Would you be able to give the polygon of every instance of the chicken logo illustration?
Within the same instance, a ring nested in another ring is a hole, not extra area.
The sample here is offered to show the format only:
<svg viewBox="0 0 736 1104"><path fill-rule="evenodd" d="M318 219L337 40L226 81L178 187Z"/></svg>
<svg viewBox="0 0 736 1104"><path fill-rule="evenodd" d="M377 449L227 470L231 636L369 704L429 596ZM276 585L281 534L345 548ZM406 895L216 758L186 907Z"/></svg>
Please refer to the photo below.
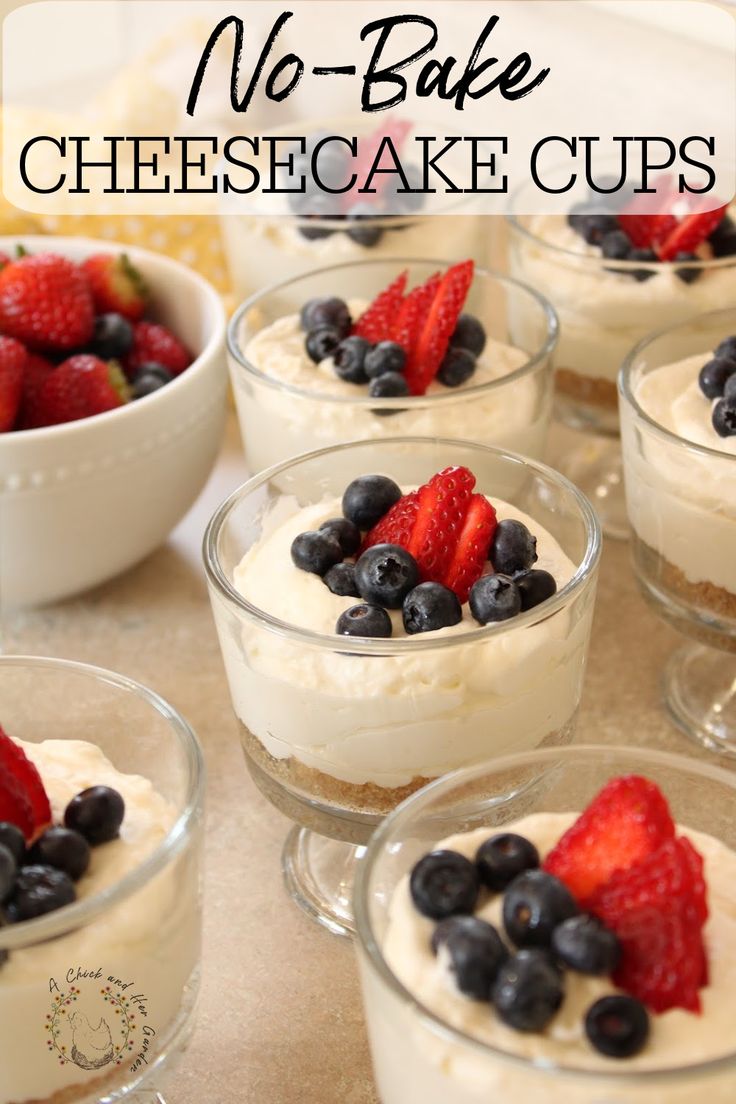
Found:
<svg viewBox="0 0 736 1104"><path fill-rule="evenodd" d="M104 1018L93 1028L86 1015L81 1012L73 1012L69 1018L69 1022L72 1029L72 1043L71 1058L74 1063L85 1070L99 1069L106 1065L114 1060L114 1050L110 1028Z"/></svg>
<svg viewBox="0 0 736 1104"><path fill-rule="evenodd" d="M156 1031L150 1023L147 997L139 991L134 981L123 982L106 976L101 969L82 977L82 970L68 972L75 980L63 987L50 978L51 1006L45 1024L47 1051L61 1065L72 1064L84 1071L97 1071L109 1066L120 1066L127 1062L133 1063L140 1048L148 1049Z"/></svg>

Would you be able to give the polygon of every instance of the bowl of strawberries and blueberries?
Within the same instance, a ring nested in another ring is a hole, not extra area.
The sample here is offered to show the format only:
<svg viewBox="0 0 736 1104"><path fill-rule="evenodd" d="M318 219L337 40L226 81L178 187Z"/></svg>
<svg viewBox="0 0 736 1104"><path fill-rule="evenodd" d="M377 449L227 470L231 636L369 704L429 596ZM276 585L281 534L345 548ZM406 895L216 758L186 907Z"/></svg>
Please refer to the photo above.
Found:
<svg viewBox="0 0 736 1104"><path fill-rule="evenodd" d="M48 251L28 253L20 246L15 257L0 253L0 432L38 429L97 415L142 398L167 385L190 365L194 357L178 336L156 319L151 312L150 290L125 252L95 252L79 263L54 251L51 243Z"/></svg>

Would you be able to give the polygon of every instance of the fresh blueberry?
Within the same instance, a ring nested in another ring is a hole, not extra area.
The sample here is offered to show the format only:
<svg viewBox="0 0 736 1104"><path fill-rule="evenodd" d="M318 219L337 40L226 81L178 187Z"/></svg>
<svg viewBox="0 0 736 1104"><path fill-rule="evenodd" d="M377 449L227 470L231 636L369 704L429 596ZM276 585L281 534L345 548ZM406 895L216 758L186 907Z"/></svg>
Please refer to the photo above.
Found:
<svg viewBox="0 0 736 1104"><path fill-rule="evenodd" d="M367 549L360 557L355 566L355 580L361 596L366 602L392 609L399 609L408 593L419 583L420 575L418 566L413 556L401 546L385 543L379 543Z"/></svg>
<svg viewBox="0 0 736 1104"><path fill-rule="evenodd" d="M460 602L453 591L439 583L429 581L420 584L412 589L403 600L402 612L404 628L409 635L432 631L457 624L462 620L462 610Z"/></svg>
<svg viewBox="0 0 736 1104"><path fill-rule="evenodd" d="M164 383L170 382L174 377L171 371L157 361L145 361L138 366L132 377L133 383L142 375L151 375L157 377Z"/></svg>
<svg viewBox="0 0 736 1104"><path fill-rule="evenodd" d="M0 843L0 904L6 900L10 895L14 886L18 867L13 853L5 846Z"/></svg>
<svg viewBox="0 0 736 1104"><path fill-rule="evenodd" d="M85 837L78 832L64 827L51 827L35 842L28 854L28 862L32 865L50 866L63 871L75 882L88 870L91 854L90 845Z"/></svg>
<svg viewBox="0 0 736 1104"><path fill-rule="evenodd" d="M564 996L563 978L548 954L543 951L525 949L512 956L500 967L492 992L492 1001L499 1018L515 1030L525 1032L541 1032L561 1006Z"/></svg>
<svg viewBox="0 0 736 1104"><path fill-rule="evenodd" d="M484 327L480 320L474 315L467 313L462 313L459 317L454 331L450 338L450 346L462 348L472 353L477 357L483 352L487 339Z"/></svg>
<svg viewBox="0 0 736 1104"><path fill-rule="evenodd" d="M333 354L338 347L341 340L339 332L332 327L324 326L309 331L305 341L305 348L308 355L314 363L319 363Z"/></svg>
<svg viewBox="0 0 736 1104"><path fill-rule="evenodd" d="M312 298L304 304L300 313L300 322L302 329L308 332L323 327L328 327L337 331L341 339L348 335L352 326L352 319L347 304L337 296Z"/></svg>
<svg viewBox="0 0 736 1104"><path fill-rule="evenodd" d="M22 865L26 851L25 837L22 832L16 825L9 822L0 822L0 843L10 851L14 858L17 866Z"/></svg>
<svg viewBox="0 0 736 1104"><path fill-rule="evenodd" d="M65 810L64 821L65 826L82 834L92 846L110 841L118 837L125 812L125 806L123 798L114 788L98 784L83 791L72 799Z"/></svg>
<svg viewBox="0 0 736 1104"><path fill-rule="evenodd" d="M458 915L450 917L440 922L432 936L432 946L435 953L444 945L449 959L449 966L460 992L475 1000L488 1001L499 970L508 957L508 952L496 929L484 920L471 916Z"/></svg>
<svg viewBox="0 0 736 1104"><path fill-rule="evenodd" d="M322 576L334 565L340 562L344 555L338 538L333 532L321 531L309 531L299 534L294 539L291 546L291 558L296 567L307 572Z"/></svg>
<svg viewBox="0 0 736 1104"><path fill-rule="evenodd" d="M364 201L353 204L346 212L348 223L347 236L363 247L370 248L376 245L381 240L384 231L380 223L376 224L377 212L375 206Z"/></svg>
<svg viewBox="0 0 736 1104"><path fill-rule="evenodd" d="M335 197L321 192L317 193L311 191L302 196L297 212L300 219L297 229L300 235L307 240L318 240L329 236L336 232L336 228L324 224L325 220L335 220Z"/></svg>
<svg viewBox="0 0 736 1104"><path fill-rule="evenodd" d="M529 570L537 559L536 539L522 522L512 519L504 519L498 523L490 550L489 557L495 571L502 574L512 575Z"/></svg>
<svg viewBox="0 0 736 1104"><path fill-rule="evenodd" d="M643 1004L635 998L624 995L610 995L597 1000L588 1010L585 1017L585 1032L590 1042L600 1053L613 1058L626 1058L637 1054L644 1046L649 1036L649 1015Z"/></svg>
<svg viewBox="0 0 736 1104"><path fill-rule="evenodd" d="M736 254L736 225L729 215L724 215L722 220L710 235L709 240L713 251L713 255L718 258Z"/></svg>
<svg viewBox="0 0 736 1104"><path fill-rule="evenodd" d="M557 957L568 967L578 972L593 975L604 975L611 974L618 964L621 951L620 943L614 932L607 928L594 916L587 914L579 914L564 921L555 928L552 934L551 947Z"/></svg>
<svg viewBox="0 0 736 1104"><path fill-rule="evenodd" d="M133 328L130 322L118 313L110 312L99 315L95 318L91 348L92 353L104 360L119 359L125 356L133 346Z"/></svg>
<svg viewBox="0 0 736 1104"><path fill-rule="evenodd" d="M568 217L568 224L589 244L599 244L605 235L617 229L618 225L616 217L612 215L591 213L584 208L572 209Z"/></svg>
<svg viewBox="0 0 736 1104"><path fill-rule="evenodd" d="M409 388L404 376L397 372L387 372L371 380L369 387L369 395L374 398L406 398L409 394ZM387 410L375 409L373 413L379 415L388 415L396 412L394 408Z"/></svg>
<svg viewBox="0 0 736 1104"><path fill-rule="evenodd" d="M162 380L159 375L138 372L136 376L131 388L132 399L139 399L147 396L164 387L167 381Z"/></svg>
<svg viewBox="0 0 736 1104"><path fill-rule="evenodd" d="M623 230L619 229L612 229L601 238L600 245L603 257L614 260L624 260L628 259L631 249L631 241Z"/></svg>
<svg viewBox="0 0 736 1104"><path fill-rule="evenodd" d="M712 413L712 424L718 435L723 438L736 435L736 400L730 399L721 399L716 404Z"/></svg>
<svg viewBox="0 0 736 1104"><path fill-rule="evenodd" d="M366 356L371 347L370 343L364 338L357 335L353 335L341 340L333 354L334 368L336 375L342 380L355 384L363 384L367 382L368 378L366 374L364 364Z"/></svg>
<svg viewBox="0 0 736 1104"><path fill-rule="evenodd" d="M358 604L347 609L340 616L337 622L335 631L339 635L381 638L391 637L392 632L391 620L386 610L378 606L366 604Z"/></svg>
<svg viewBox="0 0 736 1104"><path fill-rule="evenodd" d="M653 250L644 248L635 248L630 251L628 259L631 261L638 261L650 264L655 263L659 260ZM650 267L646 268L627 270L626 274L631 276L638 282L643 282L656 275L656 269Z"/></svg>
<svg viewBox="0 0 736 1104"><path fill-rule="evenodd" d="M392 341L380 341L366 355L364 364L365 372L369 378L373 379L387 373L402 373L406 363L406 353L402 346Z"/></svg>
<svg viewBox="0 0 736 1104"><path fill-rule="evenodd" d="M56 910L74 902L76 895L74 884L67 874L50 866L32 865L21 869L16 878L13 891L5 906L5 914L8 921L12 923L28 920Z"/></svg>
<svg viewBox="0 0 736 1104"><path fill-rule="evenodd" d="M435 920L441 920L457 914L471 914L476 904L480 887L479 875L475 864L457 852L449 850L438 850L427 854L415 864L411 872L409 885L412 901L421 914Z"/></svg>
<svg viewBox="0 0 736 1104"><path fill-rule="evenodd" d="M557 587L556 581L550 573L541 569L532 569L516 576L514 580L519 590L521 597L521 610L525 611L533 608L550 598L556 593Z"/></svg>
<svg viewBox="0 0 736 1104"><path fill-rule="evenodd" d="M736 371L736 359L729 359L719 355L709 361L701 368L698 379L700 389L707 398L712 399L718 398L723 395L726 382Z"/></svg>
<svg viewBox="0 0 736 1104"><path fill-rule="evenodd" d="M724 399L730 402L736 400L736 372L729 377L729 378L726 382L724 389L723 396Z"/></svg>
<svg viewBox="0 0 736 1104"><path fill-rule="evenodd" d="M348 562L344 562L336 564L329 568L323 577L324 582L333 594L343 597L361 597L355 579L355 565Z"/></svg>
<svg viewBox="0 0 736 1104"><path fill-rule="evenodd" d="M518 587L513 579L504 574L491 574L480 577L472 586L469 597L470 610L476 621L483 625L493 622L500 622L514 617L521 612L521 596Z"/></svg>
<svg viewBox="0 0 736 1104"><path fill-rule="evenodd" d="M541 870L528 870L517 876L508 886L503 900L503 921L508 936L518 946L549 947L554 929L564 921L577 914L578 909L574 899L565 885L557 878Z"/></svg>
<svg viewBox="0 0 736 1104"><path fill-rule="evenodd" d="M674 263L684 266L675 268L675 275L684 283L689 284L694 282L701 275L700 260L696 254L685 252L678 252L674 259Z"/></svg>
<svg viewBox="0 0 736 1104"><path fill-rule="evenodd" d="M320 525L319 531L330 533L337 538L345 556L350 556L356 553L361 543L361 535L359 529L345 517L328 519Z"/></svg>
<svg viewBox="0 0 736 1104"><path fill-rule="evenodd" d="M736 361L736 335L731 335L722 340L716 348L714 354L716 358L722 358Z"/></svg>
<svg viewBox="0 0 736 1104"><path fill-rule="evenodd" d="M482 883L495 892L503 890L520 874L527 870L539 868L539 855L535 846L523 836L509 832L494 834L481 845L476 855L476 862Z"/></svg>
<svg viewBox="0 0 736 1104"><path fill-rule="evenodd" d="M372 528L401 497L401 490L395 482L386 476L370 474L355 479L349 484L343 496L342 507L344 515L362 531Z"/></svg>
<svg viewBox="0 0 736 1104"><path fill-rule="evenodd" d="M457 347L450 347L443 358L437 373L437 380L445 386L450 388L458 387L467 382L476 371L476 359L474 354L465 348Z"/></svg>
<svg viewBox="0 0 736 1104"><path fill-rule="evenodd" d="M341 143L327 142L314 155L314 162L317 174L321 187L338 189L347 183L347 172L349 160L349 153L346 147ZM310 148L315 149L316 143ZM336 203L335 196L332 203Z"/></svg>

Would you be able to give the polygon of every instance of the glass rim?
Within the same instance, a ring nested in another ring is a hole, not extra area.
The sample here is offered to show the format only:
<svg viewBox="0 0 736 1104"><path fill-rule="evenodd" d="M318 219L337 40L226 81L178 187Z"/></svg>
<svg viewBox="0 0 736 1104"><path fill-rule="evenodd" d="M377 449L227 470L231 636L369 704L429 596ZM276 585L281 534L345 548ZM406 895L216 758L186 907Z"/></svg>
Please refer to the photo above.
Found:
<svg viewBox="0 0 736 1104"><path fill-rule="evenodd" d="M143 888L182 851L203 811L205 778L205 766L201 746L191 726L172 705L154 691L131 678L98 666L62 658L24 655L0 655L0 669L15 667L65 671L93 679L97 683L106 683L133 695L153 708L170 726L184 755L187 774L187 786L183 805L163 839L142 862L116 882L97 893L39 917L0 928L0 947L9 952L67 935L72 931L84 927Z"/></svg>
<svg viewBox="0 0 736 1104"><path fill-rule="evenodd" d="M722 462L736 462L735 455L687 439L661 425L644 410L635 395L632 386L632 377L636 369L636 362L649 346L669 334L690 327L699 322L715 321L722 316L729 315L736 318L736 306L719 310L702 313L685 321L666 326L648 334L631 349L624 360L618 375L618 389L620 397L631 407L638 419L645 423L648 429L667 442L687 449L708 459L717 459Z"/></svg>
<svg viewBox="0 0 736 1104"><path fill-rule="evenodd" d="M401 256L348 261L315 268L259 290L240 303L227 325L227 352L239 371L278 392L282 392L316 403L328 403L359 408L407 410L457 404L508 385L531 374L553 354L559 338L559 321L555 308L543 295L523 281L504 273L482 267L474 268L474 278L494 281L503 287L511 287L529 296L542 311L546 324L545 338L540 348L516 369L496 379L469 387L447 388L445 393L397 398L375 398L363 393L352 397L311 391L274 378L254 366L239 345L239 331L246 313L271 296L319 274L338 273L348 268L396 264L398 270L403 266L422 264L432 268L449 268L454 262L448 259Z"/></svg>
<svg viewBox="0 0 736 1104"><path fill-rule="evenodd" d="M711 1074L732 1065L736 1056L736 1048L729 1054L705 1061L659 1069L627 1070L612 1068L594 1070L527 1058L498 1048L452 1026L424 1005L396 976L384 957L370 918L370 878L375 864L395 828L411 824L417 812L430 804L436 795L450 790L456 785L470 782L484 774L527 765L550 762L563 757L571 760L577 757L599 762L607 755L618 755L632 760L690 772L736 789L736 775L722 767L677 753L619 745L574 744L565 747L547 748L512 754L456 770L437 779L408 797L381 821L356 864L353 898L356 938L369 964L380 980L404 1006L410 1006L424 1028L448 1042L460 1045L486 1057L543 1076L563 1076L580 1081L613 1081L623 1084L645 1080L649 1084L664 1080L676 1080L686 1075L705 1073Z"/></svg>
<svg viewBox="0 0 736 1104"><path fill-rule="evenodd" d="M387 656L404 655L450 648L483 641L513 630L520 630L548 619L567 606L589 581L599 563L602 540L600 524L591 504L578 488L565 477L545 464L502 449L473 442L434 437L407 436L365 441L355 441L329 446L293 457L265 469L242 484L222 502L209 521L203 539L203 558L208 582L215 592L249 621L281 637L334 652L349 652L354 655ZM360 448L384 449L401 445L416 447L470 448L533 471L567 492L577 507L586 532L585 553L571 578L552 598L508 621L492 623L453 635L422 639L425 634L404 638L376 638L350 637L316 632L281 620L249 602L233 586L221 565L217 549L220 534L233 510L250 495L284 472L305 462Z"/></svg>

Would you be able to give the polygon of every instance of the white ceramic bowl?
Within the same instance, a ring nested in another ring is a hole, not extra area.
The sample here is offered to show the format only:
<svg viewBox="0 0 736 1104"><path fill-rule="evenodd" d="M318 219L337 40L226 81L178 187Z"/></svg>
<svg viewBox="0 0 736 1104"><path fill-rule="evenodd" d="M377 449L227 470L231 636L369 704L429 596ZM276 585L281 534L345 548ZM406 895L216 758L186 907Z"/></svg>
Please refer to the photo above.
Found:
<svg viewBox="0 0 736 1104"><path fill-rule="evenodd" d="M94 252L126 252L152 288L152 316L171 328L196 355L192 365L171 383L151 395L104 414L62 425L0 435L0 608L44 604L85 590L133 566L160 545L198 496L216 459L225 416L226 378L224 351L225 315L219 295L208 282L183 265L153 252L103 240L33 236L0 238L0 250L12 253L19 241L30 252L57 251L77 261Z"/></svg>

